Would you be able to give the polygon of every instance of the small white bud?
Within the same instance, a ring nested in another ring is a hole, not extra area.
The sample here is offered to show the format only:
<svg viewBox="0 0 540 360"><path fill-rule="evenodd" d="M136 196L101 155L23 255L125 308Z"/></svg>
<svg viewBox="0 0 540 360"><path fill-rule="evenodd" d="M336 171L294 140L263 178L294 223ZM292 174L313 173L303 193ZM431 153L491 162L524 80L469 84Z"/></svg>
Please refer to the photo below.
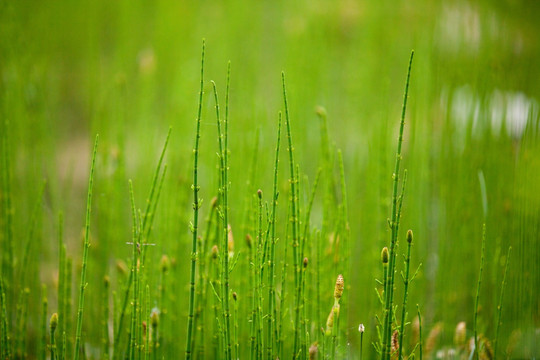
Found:
<svg viewBox="0 0 540 360"><path fill-rule="evenodd" d="M360 324L358 330L360 333L364 333L365 329L364 324Z"/></svg>

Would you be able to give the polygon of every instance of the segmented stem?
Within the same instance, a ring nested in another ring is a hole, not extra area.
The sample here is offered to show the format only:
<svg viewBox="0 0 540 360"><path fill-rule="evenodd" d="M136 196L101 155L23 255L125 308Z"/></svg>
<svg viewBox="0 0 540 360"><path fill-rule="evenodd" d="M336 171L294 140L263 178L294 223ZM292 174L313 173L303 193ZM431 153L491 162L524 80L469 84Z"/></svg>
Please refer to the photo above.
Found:
<svg viewBox="0 0 540 360"><path fill-rule="evenodd" d="M86 216L85 233L83 249L83 257L81 274L80 285L79 299L77 316L76 335L74 352L74 359L78 360L80 356L82 331L83 315L85 290L87 285L86 280L86 275L89 246L90 246L89 239L90 225L91 213L92 195L94 176L94 172L97 149L99 139L99 135L96 135L93 151L88 190L87 201Z"/></svg>
<svg viewBox="0 0 540 360"><path fill-rule="evenodd" d="M392 305L395 269L395 256L398 233L399 222L398 211L398 189L400 166L402 157L401 155L405 117L412 64L414 51L412 51L410 57L403 102L396 156L395 167L393 175L393 183L392 204L390 225L391 231L390 256L389 261L388 281L385 290L385 315L381 359L384 360L390 358L391 346L390 341L393 317L392 318L393 304Z"/></svg>
<svg viewBox="0 0 540 360"><path fill-rule="evenodd" d="M507 253L505 268L504 274L501 287L501 291L498 308L498 312L496 328L496 333L494 345L494 359L498 358L497 357L497 351L499 339L499 333L501 322L502 311L503 303L504 292L506 284L507 273L512 247L510 246Z"/></svg>
<svg viewBox="0 0 540 360"><path fill-rule="evenodd" d="M191 359L193 348L192 337L194 325L195 282L196 271L197 251L198 217L200 204L198 194L200 189L198 183L198 159L199 151L200 129L203 98L205 42L203 39L201 60L200 81L200 85L198 109L196 124L196 134L194 151L193 185L192 184L193 194L193 221L191 230L192 232L192 245L191 258L190 281L189 310L188 316L187 335L185 357L186 360Z"/></svg>
<svg viewBox="0 0 540 360"><path fill-rule="evenodd" d="M482 276L484 264L485 247L486 237L486 225L483 223L482 247L481 254L481 262L479 275L476 293L474 313L474 323L473 327L474 331L474 343L475 347L474 350L475 358L478 360L479 358L478 338L477 331L477 324L478 310L480 290L482 280Z"/></svg>

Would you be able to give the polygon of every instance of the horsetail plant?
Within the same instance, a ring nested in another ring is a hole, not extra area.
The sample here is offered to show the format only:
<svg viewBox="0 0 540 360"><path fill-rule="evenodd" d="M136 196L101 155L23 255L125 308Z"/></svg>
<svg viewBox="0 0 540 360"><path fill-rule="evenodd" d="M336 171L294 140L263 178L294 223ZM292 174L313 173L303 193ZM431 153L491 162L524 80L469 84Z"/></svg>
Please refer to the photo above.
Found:
<svg viewBox="0 0 540 360"><path fill-rule="evenodd" d="M360 360L362 360L363 348L363 337L365 330L365 326L362 324L360 324L358 330L360 334Z"/></svg>
<svg viewBox="0 0 540 360"><path fill-rule="evenodd" d="M17 304L18 310L18 321L17 334L15 340L15 350L18 358L25 358L27 354L26 353L27 327L28 313L28 301L30 290L28 287L24 287L21 291L19 304Z"/></svg>
<svg viewBox="0 0 540 360"><path fill-rule="evenodd" d="M185 357L186 360L191 359L193 350L192 347L192 339L194 323L195 284L197 253L198 216L200 206L198 178L198 158L199 152L200 130L203 97L204 75L204 64L205 42L203 39L201 60L200 81L200 85L198 109L196 124L196 131L195 146L193 151L194 155L193 182L192 188L193 190L193 221L191 225L192 241L190 280L189 311L188 317L186 346Z"/></svg>
<svg viewBox="0 0 540 360"><path fill-rule="evenodd" d="M287 132L289 158L290 174L290 191L291 211L292 213L290 218L292 229L293 266L294 267L295 291L294 307L295 311L294 324L294 332L293 359L296 359L298 355L298 347L300 320L300 301L301 293L299 259L298 249L299 245L298 232L299 221L298 216L298 206L297 187L298 179L295 173L294 150L292 141L291 128L285 81L285 75L282 71L282 84Z"/></svg>
<svg viewBox="0 0 540 360"><path fill-rule="evenodd" d="M497 309L498 314L497 317L496 330L496 334L494 344L494 351L493 358L496 359L497 357L497 351L499 340L499 332L501 324L502 309L503 305L504 292L505 288L508 268L512 247L510 246L507 253L504 273L501 288L501 292Z"/></svg>
<svg viewBox="0 0 540 360"><path fill-rule="evenodd" d="M84 304L85 289L87 285L86 280L86 273L88 257L88 253L90 244L89 240L90 224L91 215L92 193L94 177L94 172L97 149L99 139L99 135L96 135L92 156L92 160L90 173L87 199L86 218L84 241L83 250L83 255L81 275L77 319L75 344L74 353L74 359L77 360L80 358L82 328Z"/></svg>
<svg viewBox="0 0 540 360"><path fill-rule="evenodd" d="M158 355L157 353L158 351L158 334L159 318L159 314L158 310L154 308L151 312L150 317L150 322L152 329L152 348L153 360L156 360Z"/></svg>
<svg viewBox="0 0 540 360"><path fill-rule="evenodd" d="M221 265L221 297L222 309L224 350L226 359L230 360L232 356L232 349L230 331L229 285L229 260L232 245L230 236L231 228L228 219L228 145L228 96L230 73L230 64L229 62L227 79L226 102L226 112L222 131L222 120L220 116L218 95L216 84L212 81L214 95L217 123L219 150L220 176L222 203L221 211L222 223L222 253L220 257Z"/></svg>
<svg viewBox="0 0 540 360"><path fill-rule="evenodd" d="M103 281L103 286L104 284L103 291L103 317L102 324L103 330L102 337L103 355L103 359L108 360L109 358L110 341L109 338L109 296L110 280L109 276L105 275Z"/></svg>
<svg viewBox="0 0 540 360"><path fill-rule="evenodd" d="M272 349L274 343L272 337L273 332L272 331L276 326L277 315L276 310L275 281L275 255L276 241L277 241L275 233L276 216L278 197L278 184L279 152L280 151L281 135L282 113L279 111L278 120L278 128L274 164L273 192L272 199L272 213L270 221L270 252L268 276L268 282L269 286L268 295L269 307L267 319L267 360L271 360L273 353Z"/></svg>
<svg viewBox="0 0 540 360"><path fill-rule="evenodd" d="M8 359L11 357L10 344L10 338L8 332L8 324L7 326L8 316L6 310L7 306L6 305L5 286L4 279L0 277L0 291L1 313L1 327L2 331L1 342L1 354L3 359Z"/></svg>
<svg viewBox="0 0 540 360"><path fill-rule="evenodd" d="M477 323L480 289L482 281L482 276L484 264L485 247L486 239L486 226L487 225L483 224L482 238L481 259L479 276L477 285L475 301L474 314L474 322L473 326L474 336L474 356L476 360L480 359L479 358L478 337Z"/></svg>
<svg viewBox="0 0 540 360"><path fill-rule="evenodd" d="M141 216L140 227L137 237L132 239L132 245L138 244L142 259L140 266L144 271L144 257L146 253L147 242L150 235L155 214L167 168L165 163L162 174L158 185L158 179L164 157L172 129L170 127L154 173L152 184L146 204L145 213ZM129 276L124 291L124 298L120 309L120 313L114 335L113 359L119 358L118 350L119 346L121 333L124 328L123 324L126 313L127 307L130 297L134 273L129 270ZM125 273L128 274L127 267Z"/></svg>
<svg viewBox="0 0 540 360"><path fill-rule="evenodd" d="M412 281L414 277L409 280L409 274L410 262L411 250L413 239L413 234L412 230L408 230L406 239L407 241L407 255L405 258L405 274L402 273L402 277L404 284L404 296L402 308L401 319L399 334L399 344L400 344L398 352L398 360L402 360L403 344L403 340L405 321L406 312L408 295L408 286L411 280Z"/></svg>
<svg viewBox="0 0 540 360"><path fill-rule="evenodd" d="M47 351L47 318L48 314L47 312L48 302L46 294L46 287L44 283L42 286L42 329L40 342L39 347L40 358L45 360Z"/></svg>
<svg viewBox="0 0 540 360"><path fill-rule="evenodd" d="M66 247L63 241L63 214L61 211L58 215L58 246L59 250L58 275L58 287L57 291L58 305L58 330L61 335L65 331L66 303L66 292L65 288L66 284ZM63 359L63 355L60 353L58 357L61 360Z"/></svg>
<svg viewBox="0 0 540 360"><path fill-rule="evenodd" d="M57 348L55 340L55 333L58 323L58 315L57 313L53 313L50 319L50 338L51 346L50 350L51 354L51 360L56 360L57 356L56 349Z"/></svg>
<svg viewBox="0 0 540 360"><path fill-rule="evenodd" d="M396 248L398 236L399 222L398 205L398 187L401 161L402 157L401 152L402 148L404 127L410 77L414 52L413 50L410 56L404 95L401 117L396 155L395 166L394 172L392 176L393 182L391 217L389 224L391 231L391 239L389 253L389 265L385 287L385 306L381 360L386 360L390 358L391 348L390 342L393 318L393 296L396 252Z"/></svg>
<svg viewBox="0 0 540 360"><path fill-rule="evenodd" d="M417 303L417 313L419 324L419 359L422 360L423 355L422 342L422 327L421 316L419 308L419 306Z"/></svg>
<svg viewBox="0 0 540 360"><path fill-rule="evenodd" d="M139 255L138 247L140 246L137 242L138 235L140 228L138 222L134 200L132 180L129 180L129 188L131 204L132 219L133 223L132 228L132 261L131 270L133 281L133 290L132 307L130 331L129 354L129 359L135 359L135 352L138 345L137 341L138 339L136 331L138 304L139 292L138 294L139 281L138 276L140 263L138 253Z"/></svg>

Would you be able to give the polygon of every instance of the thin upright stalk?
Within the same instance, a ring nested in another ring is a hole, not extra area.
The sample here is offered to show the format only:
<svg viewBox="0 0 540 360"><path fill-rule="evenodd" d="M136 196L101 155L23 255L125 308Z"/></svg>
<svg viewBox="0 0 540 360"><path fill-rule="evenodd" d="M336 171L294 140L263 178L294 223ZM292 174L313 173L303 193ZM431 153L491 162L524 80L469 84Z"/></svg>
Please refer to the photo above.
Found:
<svg viewBox="0 0 540 360"><path fill-rule="evenodd" d="M6 307L7 309L5 291L5 286L4 279L0 277L0 292L1 314L1 327L2 331L1 342L1 351L2 359L7 359L11 358L10 343L10 339L8 331L7 320L7 314Z"/></svg>
<svg viewBox="0 0 540 360"><path fill-rule="evenodd" d="M44 360L46 359L47 349L47 312L48 302L46 294L46 287L44 283L42 286L42 330L39 349L40 353L40 358ZM51 343L53 340L51 337Z"/></svg>
<svg viewBox="0 0 540 360"><path fill-rule="evenodd" d="M65 331L65 327L66 319L65 321L66 313L65 309L66 307L65 291L66 273L66 248L63 242L63 214L64 213L60 212L58 218L58 242L59 252L58 289L57 293L58 303L58 313L59 321L58 328L61 335ZM63 360L63 355L59 352L59 359Z"/></svg>
<svg viewBox="0 0 540 360"><path fill-rule="evenodd" d="M15 295L13 282L14 278L14 268L15 260L14 253L13 230L13 211L12 204L11 181L11 160L9 144L9 123L5 120L2 133L3 157L3 162L2 166L3 170L3 203L5 220L4 223L4 230L5 242L7 245L7 250L3 257L3 272L7 278L4 283L4 292L11 296Z"/></svg>
<svg viewBox="0 0 540 360"><path fill-rule="evenodd" d="M228 134L229 112L229 103L230 75L231 65L228 61L226 87L224 130L224 136L223 161L224 165L223 178L223 197L224 241L223 252L227 255L223 257L224 291L222 297L224 299L225 331L226 350L227 358L230 360L232 356L230 323L229 290L229 268L228 247L229 225L229 210L228 205L229 183L228 172L229 174L228 152Z"/></svg>
<svg viewBox="0 0 540 360"><path fill-rule="evenodd" d="M474 334L474 353L477 360L479 359L478 337L477 332L478 332L477 327L478 310L480 290L482 281L482 276L484 264L485 247L486 239L486 227L484 223L483 228L482 242L481 257L481 262L479 276L478 280L475 300L474 317L474 322L473 326Z"/></svg>
<svg viewBox="0 0 540 360"><path fill-rule="evenodd" d="M109 293L110 281L109 277L105 274L104 281L103 306L104 312L103 310L102 328L103 333L102 337L103 355L103 360L108 360L110 356L110 350L109 327Z"/></svg>
<svg viewBox="0 0 540 360"><path fill-rule="evenodd" d="M264 346L263 339L263 322L262 301L263 303L262 294L262 283L261 270L263 266L263 233L262 224L263 212L262 191L258 189L258 222L257 229L258 227L257 244L257 254L255 262L255 267L256 271L255 276L255 282L257 290L257 355L257 359L262 359Z"/></svg>
<svg viewBox="0 0 540 360"><path fill-rule="evenodd" d="M286 243L284 247L283 262L281 276L281 290L280 295L279 318L280 322L276 328L277 350L278 354L277 358L281 359L284 358L283 353L283 340L284 336L283 331L283 324L285 320L285 313L286 315L285 306L286 289L287 269L288 266L287 261L288 244ZM290 222L287 222L285 235L288 240ZM290 216L291 206L288 206L288 216Z"/></svg>
<svg viewBox="0 0 540 360"><path fill-rule="evenodd" d="M50 359L52 360L56 360L57 358L57 347L55 339L55 333L57 328L58 322L58 317L57 313L55 313L51 316L50 323L50 339L51 345L50 349L51 355Z"/></svg>
<svg viewBox="0 0 540 360"><path fill-rule="evenodd" d="M496 329L496 333L494 345L494 359L498 358L497 357L497 353L499 338L499 333L501 322L504 293L506 282L508 268L512 247L510 246L507 253L505 268L504 274L501 287L501 292L498 307L498 311Z"/></svg>
<svg viewBox="0 0 540 360"><path fill-rule="evenodd" d="M158 178L161 168L162 163L167 147L171 131L171 129L169 129L164 145L162 149L158 163L155 170L152 183L144 215L142 216L141 229L138 236L135 240L140 243L146 244L152 229L152 225L155 214L167 168L165 164L158 186ZM130 296L133 279L133 274L131 271L124 291L124 299L121 306L119 318L113 342L113 359L117 359L119 356L117 350L120 344L120 339L121 333L124 328L123 324ZM143 258L141 262L141 265L144 270L144 258L147 246L142 246L141 252Z"/></svg>
<svg viewBox="0 0 540 360"><path fill-rule="evenodd" d="M140 229L137 223L137 218L134 200L132 181L129 179L129 187L131 204L132 218L133 222L132 229L132 261L131 270L133 281L133 292L132 305L133 309L131 315L129 354L129 359L135 359L135 355L136 349L139 344L137 343L138 339L136 332L136 324L138 323L137 319L138 307L139 272L139 265L138 246L141 246L137 243L138 233Z"/></svg>
<svg viewBox="0 0 540 360"><path fill-rule="evenodd" d="M407 241L408 245L407 248L407 255L405 259L405 273L403 277L404 285L404 297L402 307L401 319L399 337L398 360L402 360L403 344L404 346L403 340L406 310L407 306L408 293L409 277L410 261L412 242L413 238L413 234L410 229L407 234Z"/></svg>
<svg viewBox="0 0 540 360"><path fill-rule="evenodd" d="M281 135L282 113L279 111L278 122L278 129L274 165L273 195L272 196L272 213L270 221L270 252L268 278L269 290L268 294L269 304L269 309L267 319L267 360L271 360L273 354L272 347L273 343L272 334L272 330L276 325L275 310L276 312L275 285L275 256L276 240L275 229L278 194L278 179L279 157Z"/></svg>
<svg viewBox="0 0 540 360"><path fill-rule="evenodd" d="M237 294L233 292L233 296L234 302L233 309L234 315L233 313L234 323L234 332L233 336L234 340L234 359L239 359L239 345L238 334L239 330L238 321L238 307Z"/></svg>
<svg viewBox="0 0 540 360"><path fill-rule="evenodd" d="M198 218L199 210L200 206L198 194L200 189L198 183L198 159L199 151L200 129L203 97L204 75L204 65L205 43L203 39L201 60L200 81L200 85L196 132L194 152L193 185L193 222L191 226L192 236L192 247L191 258L190 281L189 308L188 318L185 358L186 360L191 359L193 348L192 339L194 324L195 283L196 270L197 252Z"/></svg>
<svg viewBox="0 0 540 360"><path fill-rule="evenodd" d="M292 140L290 118L286 90L285 79L285 75L282 71L282 83L287 133L289 158L290 172L290 187L291 191L290 195L291 207L291 215L290 219L292 227L293 267L294 265L295 293L295 298L294 302L295 306L293 350L293 359L296 359L298 354L299 327L300 323L300 285L299 280L300 274L298 250L299 245L298 232L298 213L297 209L298 205L297 191L296 186L298 180L295 174L294 149Z"/></svg>
<svg viewBox="0 0 540 360"><path fill-rule="evenodd" d="M226 102L226 113L224 123L224 131L222 132L221 120L219 110L219 103L216 85L212 80L214 93L219 144L221 184L222 186L222 213L223 227L221 257L221 268L222 290L221 299L223 307L223 330L225 345L225 357L230 360L232 356L232 348L230 332L229 281L229 265L228 242L229 233L228 206L228 137L228 97L230 73L230 64L229 62L227 79Z"/></svg>
<svg viewBox="0 0 540 360"><path fill-rule="evenodd" d="M392 204L390 225L391 229L391 236L388 278L385 290L385 313L381 359L384 360L390 358L391 348L390 341L393 317L392 316L393 306L392 301L395 270L395 256L399 224L398 211L398 189L400 166L402 157L401 154L403 138L403 133L405 121L405 116L408 96L408 92L414 51L412 51L410 57L405 88L399 132L398 143L396 154L395 168L392 176L393 182Z"/></svg>
<svg viewBox="0 0 540 360"><path fill-rule="evenodd" d="M418 303L417 306L417 312L419 323L419 359L422 360L423 355L422 342L422 328L421 317Z"/></svg>
<svg viewBox="0 0 540 360"><path fill-rule="evenodd" d="M71 317L73 305L72 296L73 262L71 257L66 257L66 273L65 300L65 313L66 315L64 320L65 332L67 334L71 334L72 322L72 317ZM65 336L66 341L65 346L65 352L62 356L64 359L71 358L72 354L70 352L72 348L73 342L73 338Z"/></svg>
<svg viewBox="0 0 540 360"><path fill-rule="evenodd" d="M99 138L99 135L96 135L93 151L91 167L89 179L89 183L87 199L85 233L83 249L83 257L81 275L80 284L79 299L77 317L76 333L74 353L74 359L78 360L80 356L81 342L83 317L85 289L87 285L86 280L86 274L88 258L88 253L90 244L89 239L91 212L92 195L95 163Z"/></svg>

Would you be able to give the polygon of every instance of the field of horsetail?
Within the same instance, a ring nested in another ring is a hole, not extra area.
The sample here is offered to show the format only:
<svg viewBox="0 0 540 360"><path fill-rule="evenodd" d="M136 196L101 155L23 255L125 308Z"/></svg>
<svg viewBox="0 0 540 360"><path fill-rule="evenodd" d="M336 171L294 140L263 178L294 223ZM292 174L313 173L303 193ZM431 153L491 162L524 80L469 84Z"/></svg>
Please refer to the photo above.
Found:
<svg viewBox="0 0 540 360"><path fill-rule="evenodd" d="M511 359L540 357L540 255L538 237L540 226L540 111L540 65L540 27L535 23L539 5L524 6L521 2L489 1L432 4L423 0L401 3L347 1L207 2L70 2L53 0L46 4L6 3L0 16L0 283L0 358L5 359L381 359Z"/></svg>

